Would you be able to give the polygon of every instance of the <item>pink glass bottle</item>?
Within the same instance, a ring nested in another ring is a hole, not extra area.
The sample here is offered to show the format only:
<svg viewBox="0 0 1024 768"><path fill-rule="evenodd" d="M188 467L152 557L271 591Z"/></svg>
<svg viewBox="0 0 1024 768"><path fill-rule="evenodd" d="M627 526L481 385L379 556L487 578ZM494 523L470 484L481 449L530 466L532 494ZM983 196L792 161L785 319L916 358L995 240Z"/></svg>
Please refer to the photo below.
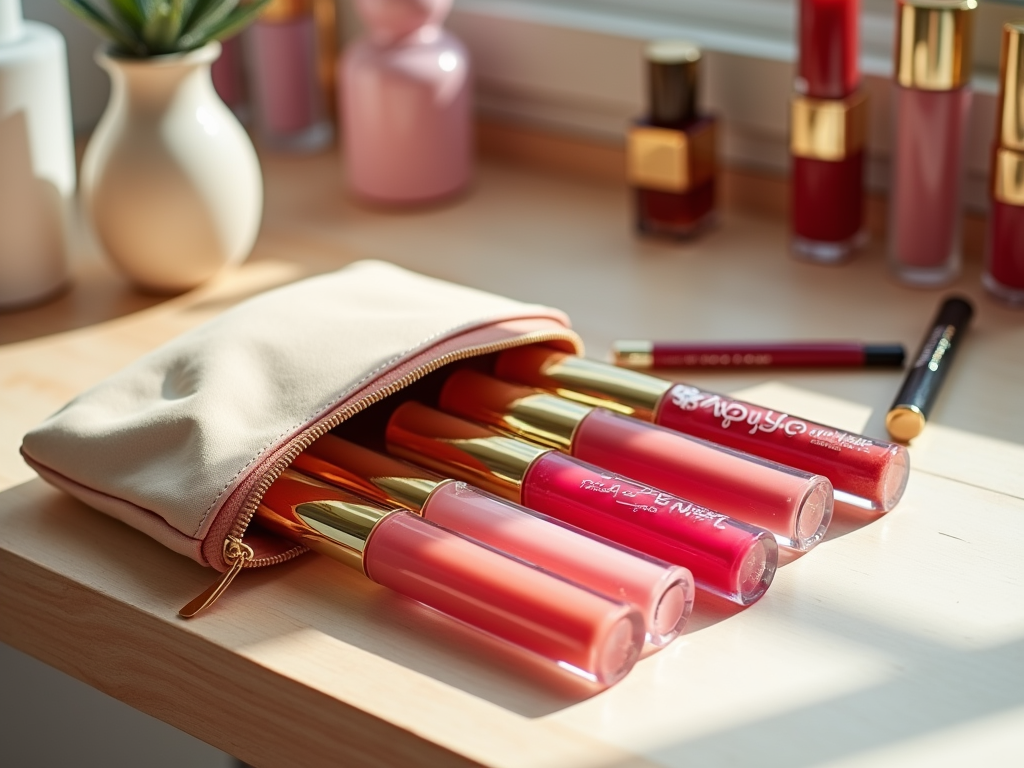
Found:
<svg viewBox="0 0 1024 768"><path fill-rule="evenodd" d="M671 563L684 566L692 572L696 586L745 606L761 598L773 579L778 559L778 545L768 532L660 490L547 449L504 435L490 428L460 419L412 401L396 408L386 430L389 451L424 466L484 488L564 522Z"/></svg>
<svg viewBox="0 0 1024 768"><path fill-rule="evenodd" d="M528 387L507 383L475 371L461 370L450 375L442 388L438 404L449 413L497 427L516 436L563 451L583 461L651 485L772 532L779 544L805 552L822 539L831 518L833 503L832 485L826 478L769 461L594 407L577 403Z"/></svg>
<svg viewBox="0 0 1024 768"><path fill-rule="evenodd" d="M643 640L643 624L636 608L610 599L401 510L389 508L288 470L267 490L256 516L262 526L362 571L369 579L485 632L530 651L575 674L601 685L612 685L627 674L639 656Z"/></svg>
<svg viewBox="0 0 1024 768"><path fill-rule="evenodd" d="M997 139L992 161L991 207L985 269L981 281L992 295L1014 306L1024 306L1024 22L1005 24L1003 30L999 107L997 114Z"/></svg>
<svg viewBox="0 0 1024 768"><path fill-rule="evenodd" d="M311 152L325 148L333 140L333 128L326 106L317 66L318 44L313 0L272 0L248 32L250 76L256 127L262 143L270 148L284 151Z"/></svg>
<svg viewBox="0 0 1024 768"><path fill-rule="evenodd" d="M909 453L903 446L841 430L687 385L540 347L527 347L500 353L495 366L496 376L556 392L566 398L614 409L629 416L828 478L834 487L835 499L880 512L890 511L903 495L909 476Z"/></svg>
<svg viewBox="0 0 1024 768"><path fill-rule="evenodd" d="M866 130L866 97L860 89L859 52L859 0L801 0L799 4L799 55L797 84L791 112L792 198L793 251L798 258L818 263L838 263L846 260L867 240L864 228L864 145Z"/></svg>
<svg viewBox="0 0 1024 768"><path fill-rule="evenodd" d="M897 6L897 40L895 98L895 117L889 223L889 266L900 281L914 286L937 286L952 282L959 274L961 266L960 228L966 127L972 96L970 88L973 19L978 0L939 3L934 0L900 0Z"/></svg>
<svg viewBox="0 0 1024 768"><path fill-rule="evenodd" d="M350 44L341 63L339 80L345 175L354 194L370 202L401 205L428 202L458 193L470 182L472 167L471 85L468 54L461 42L441 27L452 0L357 0L356 6L368 29L367 36Z"/></svg>
<svg viewBox="0 0 1024 768"><path fill-rule="evenodd" d="M460 482L445 478L329 434L321 438L296 459L293 466L304 473L385 504L397 504L418 512L426 519L617 600L637 605L645 624L647 642L656 647L665 646L681 632L693 607L693 580L688 570L647 556Z"/></svg>

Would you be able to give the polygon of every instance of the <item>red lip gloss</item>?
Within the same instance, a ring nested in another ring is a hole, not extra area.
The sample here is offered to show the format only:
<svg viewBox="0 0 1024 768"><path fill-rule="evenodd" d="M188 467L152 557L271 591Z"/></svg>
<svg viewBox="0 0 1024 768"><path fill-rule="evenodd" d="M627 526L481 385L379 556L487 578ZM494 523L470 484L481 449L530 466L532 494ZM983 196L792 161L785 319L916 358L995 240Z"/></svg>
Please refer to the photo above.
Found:
<svg viewBox="0 0 1024 768"><path fill-rule="evenodd" d="M772 532L778 543L801 551L809 549L823 537L832 515L832 487L827 478L794 469L622 416L602 408L580 404L528 387L507 383L474 371L464 370L450 374L440 393L440 407L447 412L497 427L516 436L559 450L591 464L630 477Z"/></svg>
<svg viewBox="0 0 1024 768"><path fill-rule="evenodd" d="M745 606L755 601L768 589L777 567L778 546L770 533L667 493L547 449L502 435L490 428L460 419L412 401L395 409L386 431L389 451L424 466L484 488L564 522L658 558L690 568L697 586Z"/></svg>
<svg viewBox="0 0 1024 768"><path fill-rule="evenodd" d="M617 600L637 605L646 626L647 642L658 648L667 644L681 632L692 610L694 586L691 573L685 568L657 560L482 491L328 434L321 438L296 459L292 466L311 476L389 505L398 504L419 513L426 519Z"/></svg>
<svg viewBox="0 0 1024 768"><path fill-rule="evenodd" d="M686 385L675 383L637 372L539 347L526 347L499 354L494 371L500 378L539 387L586 404L607 407L630 416L816 474L824 475L832 482L836 499L881 512L891 511L903 494L909 475L909 454L903 446L843 431Z"/></svg>
<svg viewBox="0 0 1024 768"><path fill-rule="evenodd" d="M485 632L530 651L575 674L602 685L612 685L626 675L640 655L644 627L636 608L612 600L398 509L386 507L288 470L268 490L256 515L262 526L362 571L371 580Z"/></svg>
<svg viewBox="0 0 1024 768"><path fill-rule="evenodd" d="M1004 24L1003 31L997 141L992 160L991 207L985 271L981 280L991 294L1012 305L1024 306L1024 22Z"/></svg>
<svg viewBox="0 0 1024 768"><path fill-rule="evenodd" d="M854 342L731 343L690 343L623 340L613 343L613 357L616 365L636 369L713 368L840 367L860 367L903 366L905 353L901 344L866 344Z"/></svg>
<svg viewBox="0 0 1024 768"><path fill-rule="evenodd" d="M838 263L846 260L867 240L864 228L864 150L867 108L865 94L860 90L859 51L859 0L801 0L799 7L799 58L796 91L791 110L792 198L792 250L799 258L819 263Z"/></svg>

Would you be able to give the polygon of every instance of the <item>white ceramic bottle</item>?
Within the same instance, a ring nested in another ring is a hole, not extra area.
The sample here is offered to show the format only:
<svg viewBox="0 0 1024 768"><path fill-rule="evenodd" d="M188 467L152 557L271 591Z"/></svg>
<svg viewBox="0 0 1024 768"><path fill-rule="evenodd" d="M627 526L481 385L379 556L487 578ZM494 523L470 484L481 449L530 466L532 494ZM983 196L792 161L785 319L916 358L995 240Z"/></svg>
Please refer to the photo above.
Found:
<svg viewBox="0 0 1024 768"><path fill-rule="evenodd" d="M0 309L14 308L38 302L59 291L68 280L67 254L69 225L75 184L75 164L65 39L49 26L22 19L21 0L0 0Z"/></svg>

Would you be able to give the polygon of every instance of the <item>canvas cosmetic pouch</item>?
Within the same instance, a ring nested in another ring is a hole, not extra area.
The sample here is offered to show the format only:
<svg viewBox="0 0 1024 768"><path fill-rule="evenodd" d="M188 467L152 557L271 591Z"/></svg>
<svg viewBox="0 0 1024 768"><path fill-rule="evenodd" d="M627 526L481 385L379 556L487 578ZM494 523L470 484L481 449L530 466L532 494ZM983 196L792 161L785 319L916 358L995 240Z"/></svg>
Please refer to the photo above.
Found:
<svg viewBox="0 0 1024 768"><path fill-rule="evenodd" d="M142 531L173 550L226 573L282 562L304 551L301 546L248 529L263 494L301 451L332 428L447 364L521 345L543 343L580 353L583 346L563 313L419 275L386 263L366 261L261 294L161 346L72 400L23 438L22 456L45 480L95 508Z"/></svg>

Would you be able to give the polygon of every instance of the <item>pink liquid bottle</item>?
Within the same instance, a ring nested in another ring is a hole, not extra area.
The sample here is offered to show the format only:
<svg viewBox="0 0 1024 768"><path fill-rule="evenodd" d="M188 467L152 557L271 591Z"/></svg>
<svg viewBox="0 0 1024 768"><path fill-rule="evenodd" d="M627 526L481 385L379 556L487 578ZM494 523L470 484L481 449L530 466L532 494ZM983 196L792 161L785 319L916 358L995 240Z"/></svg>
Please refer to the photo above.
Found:
<svg viewBox="0 0 1024 768"><path fill-rule="evenodd" d="M972 99L971 79L973 18L978 0L901 0L897 5L897 35L895 99L895 121L889 227L889 261L891 270L902 283L918 286L938 286L951 282L959 275L961 266L960 222L967 120Z"/></svg>
<svg viewBox="0 0 1024 768"><path fill-rule="evenodd" d="M391 205L407 205L433 201L459 192L470 182L472 144L469 57L461 42L441 27L451 5L451 0L357 0L356 6L368 29L367 36L350 44L341 63L339 100L343 130L344 168L352 192L367 201Z"/></svg>
<svg viewBox="0 0 1024 768"><path fill-rule="evenodd" d="M251 84L256 127L261 143L274 150L297 152L313 152L329 146L334 134L319 76L317 59L324 40L318 40L314 0L272 0L247 34Z"/></svg>

